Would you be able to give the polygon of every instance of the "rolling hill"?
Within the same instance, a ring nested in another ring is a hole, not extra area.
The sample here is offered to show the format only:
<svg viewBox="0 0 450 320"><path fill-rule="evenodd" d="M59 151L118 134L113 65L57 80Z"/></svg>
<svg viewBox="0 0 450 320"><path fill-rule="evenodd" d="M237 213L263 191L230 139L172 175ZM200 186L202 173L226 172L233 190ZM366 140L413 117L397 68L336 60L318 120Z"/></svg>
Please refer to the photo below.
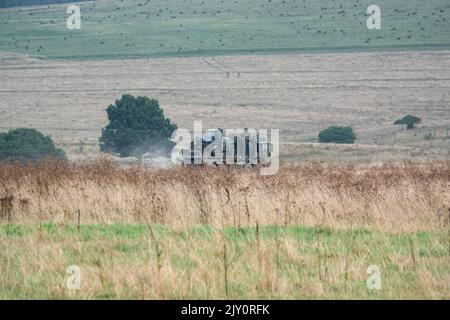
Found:
<svg viewBox="0 0 450 320"><path fill-rule="evenodd" d="M420 1L416 0L380 1L382 22L381 30L368 30L366 26L368 1L304 0L277 1L265 0L206 1L198 0L100 0L100 1L80 3L82 18L82 30L69 30L66 26L66 4L0 9L0 51L18 52L50 58L79 59L131 58L173 56L195 56L241 54L261 54L299 52L316 52L365 51L450 48L450 4L445 0Z"/></svg>
<svg viewBox="0 0 450 320"><path fill-rule="evenodd" d="M72 3L75 1L69 0L3 0L0 4L0 8L11 7L27 6L46 5L51 4L68 3ZM90 1L88 0L78 0L77 2Z"/></svg>

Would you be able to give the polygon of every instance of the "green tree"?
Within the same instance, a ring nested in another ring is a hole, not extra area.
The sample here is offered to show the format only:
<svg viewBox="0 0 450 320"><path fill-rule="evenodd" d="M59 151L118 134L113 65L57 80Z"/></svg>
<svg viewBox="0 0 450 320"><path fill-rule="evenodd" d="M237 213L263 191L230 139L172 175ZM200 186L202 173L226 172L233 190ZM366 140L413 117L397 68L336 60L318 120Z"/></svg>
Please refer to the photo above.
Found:
<svg viewBox="0 0 450 320"><path fill-rule="evenodd" d="M400 119L395 121L394 124L395 125L406 125L406 128L409 130L414 129L415 125L422 122L421 118L412 115L408 115Z"/></svg>
<svg viewBox="0 0 450 320"><path fill-rule="evenodd" d="M8 131L7 133L0 133L0 160L5 161L39 161L48 158L54 158L66 160L66 156L63 150L56 148L51 138L34 129L26 128L20 128Z"/></svg>
<svg viewBox="0 0 450 320"><path fill-rule="evenodd" d="M344 127L330 126L330 127L320 132L319 137L319 143L334 143L347 144L351 144L355 142L357 138L351 127Z"/></svg>
<svg viewBox="0 0 450 320"><path fill-rule="evenodd" d="M109 119L109 124L102 131L100 142L101 150L108 153L117 154L122 157L135 156L140 157L145 153L151 151L163 151L168 152L173 145L170 139L172 132L176 129L176 125L172 124L170 120L166 118L157 100L146 97L135 97L129 94L122 96L120 100L116 100L115 104L109 106L106 111Z"/></svg>

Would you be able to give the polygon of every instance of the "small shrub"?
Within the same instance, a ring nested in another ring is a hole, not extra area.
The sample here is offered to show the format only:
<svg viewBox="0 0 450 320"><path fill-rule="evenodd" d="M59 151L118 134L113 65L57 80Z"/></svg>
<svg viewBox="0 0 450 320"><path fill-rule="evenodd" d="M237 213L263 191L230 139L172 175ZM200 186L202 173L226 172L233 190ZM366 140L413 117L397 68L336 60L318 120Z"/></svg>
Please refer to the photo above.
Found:
<svg viewBox="0 0 450 320"><path fill-rule="evenodd" d="M408 115L400 119L395 121L394 124L395 125L406 125L407 129L409 130L414 129L415 125L422 122L421 118L412 115Z"/></svg>
<svg viewBox="0 0 450 320"><path fill-rule="evenodd" d="M353 144L357 139L356 135L351 127L343 127L331 126L319 133L319 143L334 143L349 144Z"/></svg>

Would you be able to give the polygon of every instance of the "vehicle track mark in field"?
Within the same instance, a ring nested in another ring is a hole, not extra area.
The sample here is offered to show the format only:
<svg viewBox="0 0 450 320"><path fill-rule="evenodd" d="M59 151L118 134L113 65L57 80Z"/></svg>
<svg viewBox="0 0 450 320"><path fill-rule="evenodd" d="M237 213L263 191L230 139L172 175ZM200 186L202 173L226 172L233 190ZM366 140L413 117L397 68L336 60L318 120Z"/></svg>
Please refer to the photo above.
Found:
<svg viewBox="0 0 450 320"><path fill-rule="evenodd" d="M215 57L210 57L212 58L206 57L202 57L202 61L208 65L209 66L224 73L228 79L229 78L230 78L232 74L236 74L239 79L240 76L240 72L237 72L219 60L219 58ZM210 59L211 61L208 60Z"/></svg>
<svg viewBox="0 0 450 320"><path fill-rule="evenodd" d="M229 70L226 72L231 73L235 73L239 79L240 75L240 72L235 70L235 69L231 67L226 65L219 57L213 57L213 61L214 61L221 66L226 70Z"/></svg>

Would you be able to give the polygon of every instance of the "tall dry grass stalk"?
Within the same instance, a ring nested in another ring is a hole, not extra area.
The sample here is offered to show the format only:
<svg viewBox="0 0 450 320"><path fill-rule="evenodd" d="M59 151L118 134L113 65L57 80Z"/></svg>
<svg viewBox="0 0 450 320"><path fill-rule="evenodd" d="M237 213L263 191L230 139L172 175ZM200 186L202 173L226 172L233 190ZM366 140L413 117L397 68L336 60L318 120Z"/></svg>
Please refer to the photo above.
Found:
<svg viewBox="0 0 450 320"><path fill-rule="evenodd" d="M179 168L159 171L138 167L123 168L112 162L101 160L91 163L48 162L34 165L0 164L0 224L0 267L0 298L124 298L181 299L238 298L242 299L343 298L431 298L440 299L449 297L450 209L450 162L378 164L356 166L307 164L282 167L277 176L261 177L258 170L195 168ZM65 286L66 268L74 263L82 269L82 289L74 296ZM377 265L383 273L383 290L374 292L367 289L367 267Z"/></svg>
<svg viewBox="0 0 450 320"><path fill-rule="evenodd" d="M238 227L273 224L278 226L299 225L330 227L368 227L399 232L441 228L448 228L450 204L450 162L409 163L358 165L323 165L312 163L295 166L284 166L277 175L266 177L260 176L258 170L198 168L178 168L166 170L153 170L140 167L123 168L110 161L100 160L95 162L74 164L59 162L49 162L32 165L2 163L0 167L0 219L5 222L22 224L40 221L68 224L109 223L162 223L176 228L191 225L231 226Z"/></svg>

